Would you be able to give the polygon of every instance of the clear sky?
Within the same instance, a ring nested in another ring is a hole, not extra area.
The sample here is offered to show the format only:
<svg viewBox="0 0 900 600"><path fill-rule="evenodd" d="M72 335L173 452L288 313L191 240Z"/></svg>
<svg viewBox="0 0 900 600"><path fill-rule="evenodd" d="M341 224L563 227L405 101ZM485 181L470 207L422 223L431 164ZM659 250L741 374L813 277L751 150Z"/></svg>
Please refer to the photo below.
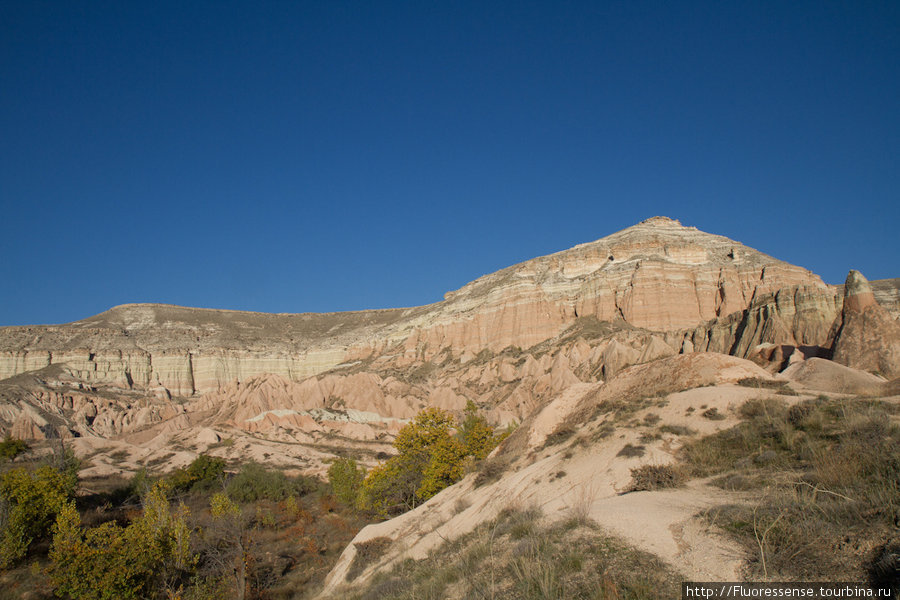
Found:
<svg viewBox="0 0 900 600"><path fill-rule="evenodd" d="M4 0L0 4L0 325L70 322L119 304L141 301L271 312L317 312L427 304L477 277L514 263L593 240L655 215L666 215L815 271L830 283L840 283L851 267L874 279L900 276L900 2L698 2L466 2L259 2L135 2Z"/></svg>

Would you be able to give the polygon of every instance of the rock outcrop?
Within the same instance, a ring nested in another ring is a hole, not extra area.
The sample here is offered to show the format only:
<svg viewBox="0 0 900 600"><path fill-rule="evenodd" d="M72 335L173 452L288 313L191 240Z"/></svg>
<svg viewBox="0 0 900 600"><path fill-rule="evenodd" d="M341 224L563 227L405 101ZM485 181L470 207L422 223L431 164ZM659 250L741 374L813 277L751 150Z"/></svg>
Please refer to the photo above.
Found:
<svg viewBox="0 0 900 600"><path fill-rule="evenodd" d="M851 270L846 280L842 314L833 346L833 360L846 366L879 374L889 379L900 378L900 324L883 308L877 303L871 286L861 273Z"/></svg>

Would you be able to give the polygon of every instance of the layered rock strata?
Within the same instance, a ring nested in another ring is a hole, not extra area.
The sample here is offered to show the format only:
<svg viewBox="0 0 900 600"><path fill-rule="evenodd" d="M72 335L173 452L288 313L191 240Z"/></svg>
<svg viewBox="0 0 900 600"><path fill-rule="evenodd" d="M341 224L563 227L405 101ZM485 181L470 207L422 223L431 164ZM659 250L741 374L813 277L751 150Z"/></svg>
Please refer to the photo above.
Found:
<svg viewBox="0 0 900 600"><path fill-rule="evenodd" d="M826 346L831 325L838 313L839 291L808 271L773 258L724 237L707 234L664 217L656 217L604 238L552 255L533 259L478 279L445 297L445 301L419 308L316 315L272 315L154 305L125 305L80 322L57 326L8 327L0 329L0 379L53 364L65 364L84 382L179 396L199 395L266 372L297 381L358 361L384 359L399 368L429 361L447 350L454 358L512 347L526 349L556 337L585 317L663 334L667 344L679 352L714 351L750 356L761 343L817 347ZM608 371L622 367L610 362Z"/></svg>
<svg viewBox="0 0 900 600"><path fill-rule="evenodd" d="M833 347L833 361L858 369L877 373L889 379L900 378L900 324L883 308L877 303L871 286L862 274L857 271L850 271L846 281L842 312Z"/></svg>

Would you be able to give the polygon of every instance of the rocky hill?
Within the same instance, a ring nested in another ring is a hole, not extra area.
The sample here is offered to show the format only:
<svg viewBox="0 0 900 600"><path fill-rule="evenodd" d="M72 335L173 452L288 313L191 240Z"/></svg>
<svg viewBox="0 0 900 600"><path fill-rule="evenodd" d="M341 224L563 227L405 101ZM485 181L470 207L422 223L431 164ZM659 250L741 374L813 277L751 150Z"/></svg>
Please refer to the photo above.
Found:
<svg viewBox="0 0 900 600"><path fill-rule="evenodd" d="M23 437L43 437L49 432L103 438L127 433L184 412L207 415L203 423L257 432L278 429L303 433L310 418L330 432L348 429L344 422L354 421L356 434L406 418L427 404L457 410L473 399L500 423L521 420L540 404L574 384L612 377L624 367L680 353L717 352L751 359L775 372L807 357L832 357L894 378L897 359L895 342L861 355L848 340L861 335L855 321L841 327L844 286L828 286L814 274L723 237L705 233L666 217L655 217L603 238L486 275L447 295L442 302L415 308L320 314L269 314L142 304L118 306L96 316L65 325L0 327L0 398L6 401L0 417L4 427ZM900 309L897 280L875 282L869 303L880 308L869 320L889 329ZM260 402L259 391L269 385L279 389ZM243 407L234 407L237 397L247 401ZM843 343L834 343L840 332L845 332Z"/></svg>
<svg viewBox="0 0 900 600"><path fill-rule="evenodd" d="M435 304L418 308L322 314L268 314L155 305L123 305L82 321L56 326L7 327L0 329L0 379L54 364L66 364L73 375L88 383L166 392L173 396L190 396L216 390L231 382L267 372L298 381L359 359L388 358L399 367L447 353L455 358L512 347L526 349L559 335L581 319L592 318L616 328L641 329L662 334L666 344L676 350L708 350L747 356L761 343L824 347L841 302L841 288L827 286L813 273L773 258L724 237L708 234L663 217L656 217L604 238L544 257L540 257L479 278ZM896 312L899 303L895 287L878 284L879 299Z"/></svg>
<svg viewBox="0 0 900 600"><path fill-rule="evenodd" d="M82 478L130 473L142 467L161 472L186 464L202 452L237 461L256 460L320 476L335 455L352 456L369 467L388 456L397 431L424 407L436 406L459 414L471 400L497 425L520 424L500 450L487 484L470 475L413 512L361 531L358 541L390 539L382 558L363 570L354 586L407 557L422 558L450 537L465 535L500 515L511 501L538 505L548 518L575 510L697 579L736 579L743 561L722 558L735 548L699 528L693 513L711 505L718 493L700 482L687 491L620 499L634 465L670 463L687 435L716 432L737 423L740 401L778 393L789 382L798 399L847 394L890 395L900 392L900 279L869 282L854 270L842 286L829 286L814 274L723 237L706 233L664 217L655 217L598 240L480 277L434 304L420 307L324 314L268 314L144 304L124 305L71 324L0 328L0 429L22 439L65 437L87 462ZM326 593L343 597L357 546L349 546L329 578ZM647 511L662 516L636 526Z"/></svg>

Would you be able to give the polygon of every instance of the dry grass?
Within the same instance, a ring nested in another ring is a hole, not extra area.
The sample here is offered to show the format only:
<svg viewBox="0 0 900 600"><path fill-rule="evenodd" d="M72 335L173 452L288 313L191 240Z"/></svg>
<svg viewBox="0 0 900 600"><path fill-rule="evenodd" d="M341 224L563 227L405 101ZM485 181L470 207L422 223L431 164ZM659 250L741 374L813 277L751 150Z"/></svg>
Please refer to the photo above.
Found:
<svg viewBox="0 0 900 600"><path fill-rule="evenodd" d="M708 514L711 520L748 548L752 576L793 579L872 580L889 577L876 566L890 563L892 547L900 542L896 524L900 523L900 428L897 423L897 404L875 400L817 398L790 407L778 400L752 400L740 409L743 421L735 427L686 444L681 453L687 467L695 476L720 475L715 483L727 489L754 490L760 492L757 503L724 506Z"/></svg>
<svg viewBox="0 0 900 600"><path fill-rule="evenodd" d="M667 566L651 555L636 550L602 533L591 524L573 519L552 525L542 524L540 511L531 508L504 510L495 520L456 540L446 543L428 558L419 561L407 560L388 572L377 575L367 587L351 597L360 600L442 600L447 598L578 599L602 598L643 600L668 599L678 595L680 577Z"/></svg>
<svg viewBox="0 0 900 600"><path fill-rule="evenodd" d="M569 439L577 433L577 429L571 424L563 422L556 429L547 436L545 441L539 450L542 450L549 447L561 444Z"/></svg>
<svg viewBox="0 0 900 600"><path fill-rule="evenodd" d="M510 464L511 460L508 456L502 455L496 455L483 460L478 465L478 472L474 481L474 485L476 488L493 482L499 480Z"/></svg>
<svg viewBox="0 0 900 600"><path fill-rule="evenodd" d="M789 386L788 382L780 380L769 380L757 377L738 379L737 384L743 387L748 387L763 390L772 390L781 395L798 395L798 393Z"/></svg>
<svg viewBox="0 0 900 600"><path fill-rule="evenodd" d="M393 541L389 538L385 537L377 537L366 541L355 543L356 553L346 575L346 581L352 581L357 577L368 567L377 560L382 557L385 551L389 548Z"/></svg>
<svg viewBox="0 0 900 600"><path fill-rule="evenodd" d="M686 479L683 469L676 465L667 464L665 465L644 465L631 469L632 480L626 492L642 491L649 491L653 490L677 487L681 485Z"/></svg>
<svg viewBox="0 0 900 600"><path fill-rule="evenodd" d="M666 424L659 427L659 432L664 434L666 433L673 434L679 436L685 436L692 435L697 432L686 426Z"/></svg>

